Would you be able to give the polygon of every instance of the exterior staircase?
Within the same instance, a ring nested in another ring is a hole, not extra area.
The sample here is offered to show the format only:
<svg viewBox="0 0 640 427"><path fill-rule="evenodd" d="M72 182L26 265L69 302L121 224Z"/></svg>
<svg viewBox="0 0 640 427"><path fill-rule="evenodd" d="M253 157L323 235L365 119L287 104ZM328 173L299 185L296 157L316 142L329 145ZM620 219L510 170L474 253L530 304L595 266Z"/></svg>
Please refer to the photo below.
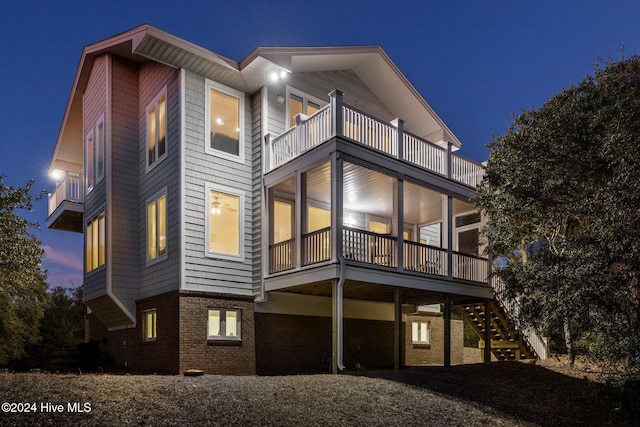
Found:
<svg viewBox="0 0 640 427"><path fill-rule="evenodd" d="M492 282L496 295L494 300L483 303L462 305L464 318L480 338L479 348L485 348L485 321L487 314L490 319L491 353L498 361L505 361L527 359L546 359L549 353L547 339L540 336L537 331L525 323L517 321L518 308L515 302L501 300L500 295L504 285L495 277Z"/></svg>

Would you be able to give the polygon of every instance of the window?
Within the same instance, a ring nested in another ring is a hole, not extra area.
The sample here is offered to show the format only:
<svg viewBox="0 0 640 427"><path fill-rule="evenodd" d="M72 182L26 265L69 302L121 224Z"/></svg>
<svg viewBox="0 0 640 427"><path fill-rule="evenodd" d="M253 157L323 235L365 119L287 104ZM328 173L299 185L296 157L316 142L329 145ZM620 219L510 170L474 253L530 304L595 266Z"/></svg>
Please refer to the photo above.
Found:
<svg viewBox="0 0 640 427"><path fill-rule="evenodd" d="M157 318L156 309L150 309L152 310L147 310L143 312L143 339L146 341L152 341L156 339L157 335L156 324Z"/></svg>
<svg viewBox="0 0 640 427"><path fill-rule="evenodd" d="M321 106L326 105L326 103L318 99L292 88L287 88L288 98L288 107L289 127L293 127L295 124L295 116L299 114L310 116L320 110Z"/></svg>
<svg viewBox="0 0 640 427"><path fill-rule="evenodd" d="M147 260L151 261L166 254L167 242L166 204L166 193L165 192L147 202Z"/></svg>
<svg viewBox="0 0 640 427"><path fill-rule="evenodd" d="M218 156L242 163L244 163L244 151L242 142L244 141L244 95L240 92L207 80L206 89L206 103L205 107L207 120L205 128L206 152Z"/></svg>
<svg viewBox="0 0 640 427"><path fill-rule="evenodd" d="M412 344L429 344L429 322L423 321L413 321L412 324Z"/></svg>
<svg viewBox="0 0 640 427"><path fill-rule="evenodd" d="M167 127L166 86L161 92L146 109L147 133L146 137L147 151L147 166L148 168L166 157L166 143Z"/></svg>
<svg viewBox="0 0 640 427"><path fill-rule="evenodd" d="M233 339L237 340L241 339L241 309L228 309L216 308L208 310L208 331L207 333L208 339Z"/></svg>
<svg viewBox="0 0 640 427"><path fill-rule="evenodd" d="M208 218L207 225L207 255L219 258L235 260L244 260L244 246L243 242L244 230L244 193L235 189L207 184L207 214Z"/></svg>
<svg viewBox="0 0 640 427"><path fill-rule="evenodd" d="M105 129L104 118L102 115L97 123L88 132L85 139L85 170L86 192L88 193L93 189L94 185L104 178L105 168L106 144L106 134Z"/></svg>
<svg viewBox="0 0 640 427"><path fill-rule="evenodd" d="M92 271L105 264L105 219L104 210L87 223L85 236L86 248L86 272Z"/></svg>

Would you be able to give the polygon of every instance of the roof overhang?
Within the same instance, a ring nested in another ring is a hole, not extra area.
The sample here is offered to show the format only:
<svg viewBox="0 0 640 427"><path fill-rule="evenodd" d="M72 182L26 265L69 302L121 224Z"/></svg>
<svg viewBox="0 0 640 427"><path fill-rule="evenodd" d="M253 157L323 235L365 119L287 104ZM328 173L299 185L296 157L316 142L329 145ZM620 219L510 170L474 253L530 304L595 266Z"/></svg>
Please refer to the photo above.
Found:
<svg viewBox="0 0 640 427"><path fill-rule="evenodd" d="M460 142L384 51L378 46L314 47L262 47L255 50L239 63L149 25L145 24L85 47L78 66L49 169L58 169L81 173L83 161L82 156L83 129L82 120L82 100L95 58L107 53L119 56L138 63L154 61L176 68L182 68L215 80L246 93L253 93L262 87L268 85L271 72L283 68L291 72L318 72L336 70L352 70L393 115L405 121L405 128L417 135L436 143L451 143L454 149L460 148Z"/></svg>

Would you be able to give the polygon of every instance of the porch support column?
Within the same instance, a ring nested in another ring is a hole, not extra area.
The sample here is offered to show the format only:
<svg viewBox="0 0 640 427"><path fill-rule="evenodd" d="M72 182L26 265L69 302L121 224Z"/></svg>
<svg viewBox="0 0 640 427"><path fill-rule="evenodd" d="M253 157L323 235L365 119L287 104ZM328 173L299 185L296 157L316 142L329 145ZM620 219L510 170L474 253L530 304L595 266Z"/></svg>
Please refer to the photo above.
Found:
<svg viewBox="0 0 640 427"><path fill-rule="evenodd" d="M402 316L402 287L395 287L394 306L394 369L399 370L402 364L403 351Z"/></svg>
<svg viewBox="0 0 640 427"><path fill-rule="evenodd" d="M484 348L484 363L490 363L491 361L491 317L490 313L489 300L485 300L484 305L484 339L485 343Z"/></svg>
<svg viewBox="0 0 640 427"><path fill-rule="evenodd" d="M444 322L444 367L451 367L451 310L452 306L451 302L451 298L449 294L445 294L444 313L443 312Z"/></svg>
<svg viewBox="0 0 640 427"><path fill-rule="evenodd" d="M446 220L447 238L447 276L449 280L453 278L453 214L453 196L447 196Z"/></svg>
<svg viewBox="0 0 640 427"><path fill-rule="evenodd" d="M304 253L302 237L306 229L306 173L296 172L296 196L294 216L295 222L294 234L295 240L295 267L299 268L303 265L304 257Z"/></svg>
<svg viewBox="0 0 640 427"><path fill-rule="evenodd" d="M332 260L337 262L342 259L343 231L342 232L344 223L343 218L343 160L334 151L331 161L331 245L333 249L332 254Z"/></svg>
<svg viewBox="0 0 640 427"><path fill-rule="evenodd" d="M335 374L339 373L344 368L343 363L343 282L335 278L332 283L332 373Z"/></svg>
<svg viewBox="0 0 640 427"><path fill-rule="evenodd" d="M395 219L397 236L396 234L397 242L397 269L401 271L404 269L404 229L404 202L403 198L404 194L403 188L403 180L398 178L395 201L396 205L395 213L396 217Z"/></svg>

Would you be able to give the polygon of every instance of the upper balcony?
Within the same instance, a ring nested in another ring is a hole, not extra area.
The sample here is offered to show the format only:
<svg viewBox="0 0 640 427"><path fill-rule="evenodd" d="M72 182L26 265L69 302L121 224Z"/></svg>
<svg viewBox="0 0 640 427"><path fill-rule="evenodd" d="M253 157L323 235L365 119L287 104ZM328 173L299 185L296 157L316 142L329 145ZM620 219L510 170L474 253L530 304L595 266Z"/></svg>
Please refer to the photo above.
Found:
<svg viewBox="0 0 640 427"><path fill-rule="evenodd" d="M446 148L409 133L403 129L403 120L397 119L388 123L342 102L342 92L335 90L330 95L332 102L311 116L297 115L296 125L280 135L272 139L267 138L266 163L266 172L271 171L334 137L338 136L366 146L390 156L474 189L480 184L484 173L484 167L480 164L452 152L450 143L446 144Z"/></svg>
<svg viewBox="0 0 640 427"><path fill-rule="evenodd" d="M83 233L83 208L84 196L82 175L75 173L65 173L63 179L58 181L54 192L48 195L48 216L46 222L47 228Z"/></svg>

